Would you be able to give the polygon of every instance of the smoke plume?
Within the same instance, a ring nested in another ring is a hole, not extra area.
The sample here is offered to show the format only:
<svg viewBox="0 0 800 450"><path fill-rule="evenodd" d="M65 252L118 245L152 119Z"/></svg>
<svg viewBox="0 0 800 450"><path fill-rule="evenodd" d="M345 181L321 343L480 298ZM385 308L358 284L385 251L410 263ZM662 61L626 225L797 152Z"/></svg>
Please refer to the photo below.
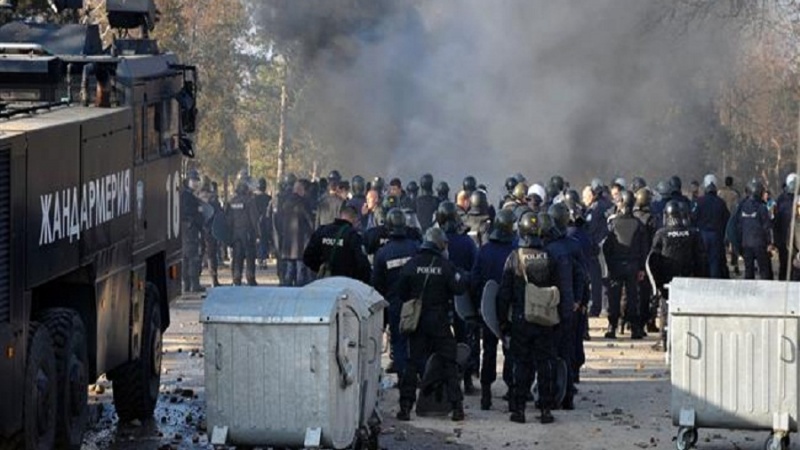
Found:
<svg viewBox="0 0 800 450"><path fill-rule="evenodd" d="M311 71L313 82L305 96L308 124L319 141L331 149L338 168L348 174L395 176L408 180L429 171L436 177L459 182L467 173L496 190L507 176L520 172L532 180L543 180L558 172L577 185L587 182L589 178L643 175L653 182L676 173L689 177L701 177L704 170L715 168L715 162L704 160L703 142L710 140L708 122L713 119L713 100L723 80L732 71L738 34L711 19L693 24L662 21L662 0L462 0L413 2L366 2L383 6L336 23L329 17L336 12L318 10L316 2L292 1L289 10L266 8L261 13L272 23L280 22L301 45L304 70Z"/></svg>

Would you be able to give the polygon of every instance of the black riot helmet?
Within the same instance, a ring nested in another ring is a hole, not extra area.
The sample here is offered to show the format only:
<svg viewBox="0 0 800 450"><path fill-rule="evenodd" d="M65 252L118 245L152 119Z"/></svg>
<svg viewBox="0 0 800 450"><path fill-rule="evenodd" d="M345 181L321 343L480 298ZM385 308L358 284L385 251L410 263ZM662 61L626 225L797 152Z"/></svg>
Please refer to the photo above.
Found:
<svg viewBox="0 0 800 450"><path fill-rule="evenodd" d="M504 184L506 191L510 194L512 194L515 187L518 183L518 180L514 177L507 177Z"/></svg>
<svg viewBox="0 0 800 450"><path fill-rule="evenodd" d="M497 242L512 242L514 235L515 218L512 210L506 209L502 209L497 214L492 224L491 231L489 235L489 240Z"/></svg>
<svg viewBox="0 0 800 450"><path fill-rule="evenodd" d="M664 225L668 227L674 227L678 226L682 224L682 215L683 215L681 203L683 203L673 200L671 200L666 203L664 211Z"/></svg>
<svg viewBox="0 0 800 450"><path fill-rule="evenodd" d="M383 193L385 186L385 182L383 178L379 176L377 176L373 179L371 188L378 191L380 193L379 194L383 195Z"/></svg>
<svg viewBox="0 0 800 450"><path fill-rule="evenodd" d="M764 192L764 187L762 182L756 178L753 178L747 185L748 190L754 199L761 200Z"/></svg>
<svg viewBox="0 0 800 450"><path fill-rule="evenodd" d="M657 183L656 187L656 191L659 195L664 196L668 196L670 193L670 188L668 182L664 181L661 181Z"/></svg>
<svg viewBox="0 0 800 450"><path fill-rule="evenodd" d="M518 230L520 237L535 237L537 238L541 236L541 229L539 217L536 213L529 211L524 213L523 213L518 222Z"/></svg>
<svg viewBox="0 0 800 450"><path fill-rule="evenodd" d="M245 195L249 193L249 184L244 180L239 180L237 183L235 191L237 195Z"/></svg>
<svg viewBox="0 0 800 450"><path fill-rule="evenodd" d="M352 178L351 183L351 189L354 196L363 196L366 191L366 185L365 180L361 175L357 175Z"/></svg>
<svg viewBox="0 0 800 450"><path fill-rule="evenodd" d="M459 219L457 207L452 201L442 201L439 206L436 213L436 222L439 226L441 228L448 232L454 232L457 228L459 224Z"/></svg>
<svg viewBox="0 0 800 450"><path fill-rule="evenodd" d="M568 206L562 202L563 203L556 203L550 206L548 210L548 215L552 218L554 226L558 228L561 233L566 233L571 217L570 211Z"/></svg>
<svg viewBox="0 0 800 450"><path fill-rule="evenodd" d="M342 176L338 170L333 170L328 174L327 179L330 185L331 184L337 184L342 181Z"/></svg>
<svg viewBox="0 0 800 450"><path fill-rule="evenodd" d="M406 227L407 223L405 213L399 208L392 208L387 212L385 219L385 225L389 230L391 236L406 236Z"/></svg>
<svg viewBox="0 0 800 450"><path fill-rule="evenodd" d="M682 182L680 177L676 175L674 176L673 176L669 179L668 184L669 189L672 194L676 193L680 194L682 191Z"/></svg>
<svg viewBox="0 0 800 450"><path fill-rule="evenodd" d="M640 210L647 208L651 205L652 199L650 190L644 187L635 192L635 207Z"/></svg>
<svg viewBox="0 0 800 450"><path fill-rule="evenodd" d="M265 192L267 188L267 182L265 178L261 177L262 178L259 178L257 187L259 191Z"/></svg>
<svg viewBox="0 0 800 450"><path fill-rule="evenodd" d="M620 193L620 197L617 206L618 210L622 215L631 214L633 211L636 201L634 194L630 190L625 190Z"/></svg>
<svg viewBox="0 0 800 450"><path fill-rule="evenodd" d="M475 215L481 215L488 214L488 208L489 208L487 196L484 191L476 190L470 196L470 206L469 213Z"/></svg>
<svg viewBox="0 0 800 450"><path fill-rule="evenodd" d="M642 189L643 188L647 187L647 183L642 177L638 177L638 176L633 178L631 185L631 191L635 192L635 193Z"/></svg>
<svg viewBox="0 0 800 450"><path fill-rule="evenodd" d="M590 187L591 187L592 193L596 196L600 195L604 192L605 186L603 181L599 178L595 178L593 179L592 179Z"/></svg>
<svg viewBox="0 0 800 450"><path fill-rule="evenodd" d="M289 190L296 183L297 179L296 175L292 173L289 173L284 176L283 180L284 184L288 186Z"/></svg>
<svg viewBox="0 0 800 450"><path fill-rule="evenodd" d="M406 187L406 191L413 197L416 197L419 191L419 186L416 181L413 181L413 180L408 183Z"/></svg>
<svg viewBox="0 0 800 450"><path fill-rule="evenodd" d="M449 185L444 181L440 181L442 182L439 182L436 188L436 193L440 198L445 199L449 197L450 189Z"/></svg>
<svg viewBox="0 0 800 450"><path fill-rule="evenodd" d="M467 192L470 193L474 192L477 188L477 182L475 177L470 175L470 176L465 177L462 183L462 189Z"/></svg>
<svg viewBox="0 0 800 450"><path fill-rule="evenodd" d="M568 190L564 196L564 201L571 210L576 207L580 208L582 205L580 194L575 190Z"/></svg>
<svg viewBox="0 0 800 450"><path fill-rule="evenodd" d="M433 186L434 180L432 174L426 173L420 177L419 184L420 188L424 194L429 194L429 195L433 193Z"/></svg>
<svg viewBox="0 0 800 450"><path fill-rule="evenodd" d="M447 235L441 228L431 227L425 233L421 247L421 248L442 252L447 249L448 241Z"/></svg>
<svg viewBox="0 0 800 450"><path fill-rule="evenodd" d="M549 181L545 189L545 192L549 200L552 201L557 197L559 196L561 192L552 182L553 181Z"/></svg>
<svg viewBox="0 0 800 450"><path fill-rule="evenodd" d="M514 188L512 196L519 201L523 201L527 198L527 194L528 188L527 184L523 182L519 182Z"/></svg>
<svg viewBox="0 0 800 450"><path fill-rule="evenodd" d="M551 240L560 238L564 235L564 231L560 227L556 226L555 222L550 214L542 211L537 214L540 230L540 235L545 239Z"/></svg>
<svg viewBox="0 0 800 450"><path fill-rule="evenodd" d="M551 188L552 188L559 193L563 192L565 188L565 181L563 177L559 175L555 175L551 177L550 182Z"/></svg>

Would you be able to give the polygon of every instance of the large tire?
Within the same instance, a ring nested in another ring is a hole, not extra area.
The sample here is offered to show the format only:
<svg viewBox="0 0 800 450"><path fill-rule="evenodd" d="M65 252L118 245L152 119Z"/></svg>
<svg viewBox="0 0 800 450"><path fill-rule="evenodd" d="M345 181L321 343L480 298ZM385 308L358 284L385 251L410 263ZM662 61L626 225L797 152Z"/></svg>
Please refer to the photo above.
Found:
<svg viewBox="0 0 800 450"><path fill-rule="evenodd" d="M55 444L57 397L58 390L57 381L56 357L52 340L46 328L36 323L30 323L29 342L24 381L23 420L23 444L25 449L32 450L51 450Z"/></svg>
<svg viewBox="0 0 800 450"><path fill-rule="evenodd" d="M121 421L128 421L136 419L145 420L152 417L158 399L160 383L162 352L162 321L158 290L153 284L148 283L146 290L144 309L144 321L142 333L142 345L140 358L129 363L121 370L115 371L113 381L113 395L117 414Z"/></svg>
<svg viewBox="0 0 800 450"><path fill-rule="evenodd" d="M86 331L80 316L72 309L47 309L40 319L49 332L54 344L58 384L58 397L56 439L58 449L80 450L84 431L88 422L88 401L89 367Z"/></svg>

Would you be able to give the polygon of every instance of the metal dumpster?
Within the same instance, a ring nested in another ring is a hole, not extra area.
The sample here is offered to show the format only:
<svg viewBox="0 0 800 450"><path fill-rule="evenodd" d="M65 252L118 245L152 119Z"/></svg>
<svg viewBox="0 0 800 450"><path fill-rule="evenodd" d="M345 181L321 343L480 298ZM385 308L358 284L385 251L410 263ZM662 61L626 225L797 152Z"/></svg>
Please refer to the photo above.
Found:
<svg viewBox="0 0 800 450"><path fill-rule="evenodd" d="M348 278L328 278L302 288L252 287L228 287L212 289L201 310L201 321L204 325L205 373L208 424L213 445L229 445L341 449L357 443L362 447L377 447L378 426L377 405L381 370L380 365L383 312L387 302L370 287Z"/></svg>
<svg viewBox="0 0 800 450"><path fill-rule="evenodd" d="M669 309L672 395L671 412L674 425L680 426L676 443L678 450L688 449L697 443L699 428L714 428L771 431L764 448L775 450L788 449L790 432L797 431L798 394L798 340L800 332L800 284L775 281L676 279L669 286Z"/></svg>

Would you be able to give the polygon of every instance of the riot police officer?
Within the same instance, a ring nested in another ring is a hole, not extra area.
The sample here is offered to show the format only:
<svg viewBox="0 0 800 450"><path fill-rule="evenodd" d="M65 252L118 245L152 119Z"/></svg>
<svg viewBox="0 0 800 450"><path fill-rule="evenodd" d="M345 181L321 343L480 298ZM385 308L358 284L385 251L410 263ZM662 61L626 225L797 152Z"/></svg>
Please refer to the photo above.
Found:
<svg viewBox="0 0 800 450"><path fill-rule="evenodd" d="M448 251L449 259L459 270L469 273L474 265L478 249L470 237L463 233L463 229L455 204L449 201L444 201L439 206L436 216L437 225L446 233L448 240ZM457 342L467 344L471 351L471 357L464 374L465 392L468 396L475 392L472 377L473 373L479 372L479 350L476 335L477 329L456 316L454 324Z"/></svg>
<svg viewBox="0 0 800 450"><path fill-rule="evenodd" d="M701 234L709 264L709 277L714 278L727 278L728 276L725 258L725 248L724 243L725 229L730 218L730 214L724 201L717 195L717 180L714 175L710 174L704 177L704 195L698 198L696 203L695 222Z"/></svg>
<svg viewBox="0 0 800 450"><path fill-rule="evenodd" d="M232 259L231 264L233 284L237 286L242 284L242 275L244 270L247 284L254 287L257 283L255 275L256 243L259 233L259 219L257 207L253 200L248 184L241 180L236 188L235 195L225 206L225 213L227 224L231 234Z"/></svg>
<svg viewBox="0 0 800 450"><path fill-rule="evenodd" d="M555 375L554 362L556 358L554 338L555 334L554 328L530 323L525 319L525 296L526 286L529 282L541 288L556 286L561 287L558 281L555 263L550 257L541 238L542 232L539 219L533 212L525 212L517 224L520 236L519 249L510 253L504 267L497 299L498 317L501 322L500 327L504 337L509 339L509 348L514 362L513 369L513 393L509 400L510 419L514 422L525 423L526 419L525 413L526 405L535 374L538 379L539 403L541 410L540 422L544 424L555 421L551 412L555 398L554 385Z"/></svg>
<svg viewBox="0 0 800 450"><path fill-rule="evenodd" d="M647 260L647 268L652 277L652 281L655 287L665 299L668 298L668 290L664 287L675 277L701 277L706 276L708 267L704 245L700 234L696 229L688 227L682 217L682 205L676 201L670 201L665 205L664 214L664 227L657 231L654 237L652 248Z"/></svg>
<svg viewBox="0 0 800 450"><path fill-rule="evenodd" d="M477 179L473 176L469 175L464 178L462 182L462 190L466 192L468 196L477 190Z"/></svg>
<svg viewBox="0 0 800 450"><path fill-rule="evenodd" d="M609 269L609 301L608 330L605 335L606 338L615 339L620 317L623 288L627 299L625 315L625 319L631 326L631 339L640 339L644 337L644 329L639 316L639 301L638 282L644 279L645 262L647 257L646 238L646 232L639 220L633 216L633 209L635 205L634 195L629 191L623 191L620 195L620 200L617 206L617 213L609 222L609 234L603 245L603 249Z"/></svg>
<svg viewBox="0 0 800 450"><path fill-rule="evenodd" d="M416 211L416 200L419 194L419 186L416 181L412 181L408 182L406 186L406 190L408 198L409 203L409 207L415 211Z"/></svg>
<svg viewBox="0 0 800 450"><path fill-rule="evenodd" d="M598 317L603 309L604 293L605 286L603 276L603 272L600 260L601 244L606 238L608 234L608 220L615 206L605 197L603 182L599 179L594 179L587 190L588 197L586 217L586 231L593 243L593 255L589 262L589 272L591 287L590 317Z"/></svg>
<svg viewBox="0 0 800 450"><path fill-rule="evenodd" d="M784 191L777 199L776 211L774 223L774 243L777 248L779 257L779 270L778 279L782 280L786 280L790 257L789 246L792 232L791 227L791 223L792 217L795 213L796 203L795 205L794 194L797 182L797 174L791 173L786 178L784 186Z"/></svg>
<svg viewBox="0 0 800 450"><path fill-rule="evenodd" d="M567 235L571 219L571 213L566 203L562 202L550 206L547 213L551 219L552 223L543 235L546 250L555 264L561 297L559 308L560 322L556 329L556 350L559 357L565 361L567 367L566 394L561 405L556 405L568 410L574 409L574 395L577 391L573 384L577 377L575 372L578 349L577 332L579 317L578 313L588 299L584 297L587 278L586 263L581 245L577 240L571 238Z"/></svg>
<svg viewBox="0 0 800 450"><path fill-rule="evenodd" d="M768 250L772 243L771 224L769 212L763 200L764 186L759 180L753 179L748 185L750 196L741 202L732 217L732 242L740 248L745 264L745 279L755 279L755 265L757 264L760 279L772 279L772 270Z"/></svg>
<svg viewBox="0 0 800 450"><path fill-rule="evenodd" d="M661 227L656 223L656 219L651 212L652 197L650 191L645 186L635 191L635 204L633 214L642 224L645 236L644 242L644 246L647 251L651 248L655 232ZM638 282L639 288L639 311L641 322L646 325L648 332L657 332L658 330L655 324L656 313L658 305L653 303L654 295L650 282L646 279L643 279ZM634 182L638 185L636 177L634 178Z"/></svg>
<svg viewBox="0 0 800 450"><path fill-rule="evenodd" d="M405 215L399 208L394 208L387 213L385 223L389 231L389 241L377 251L374 258L371 285L389 302L388 317L394 371L402 376L405 372L408 354L407 336L400 334L399 325L402 302L398 295L397 284L403 267L417 252L420 242L408 235Z"/></svg>
<svg viewBox="0 0 800 450"><path fill-rule="evenodd" d="M303 253L303 262L310 270L323 276L342 276L352 278L366 283L370 283L371 273L370 265L364 250L361 236L355 228L358 218L358 213L351 207L343 206L339 216L333 223L321 226L312 235Z"/></svg>
<svg viewBox="0 0 800 450"><path fill-rule="evenodd" d="M483 246L488 240L488 235L492 225L492 221L489 212L489 204L485 192L477 190L471 194L469 202L469 209L464 217L465 225L469 229L468 234L473 240L478 247Z"/></svg>
<svg viewBox="0 0 800 450"><path fill-rule="evenodd" d="M442 181L437 184L436 190L436 194L438 198L440 203L449 200L450 186L444 181Z"/></svg>
<svg viewBox="0 0 800 450"><path fill-rule="evenodd" d="M201 270L200 251L200 239L205 219L201 211L201 203L195 193L198 189L200 184L200 178L197 170L191 169L188 173L181 192L181 211L183 258L182 276L183 280L183 289L185 293L201 293L205 291L199 280Z"/></svg>
<svg viewBox="0 0 800 450"><path fill-rule="evenodd" d="M405 373L400 379L400 410L397 415L398 420L405 421L410 420L410 413L416 398L417 380L428 356L435 354L443 363L446 398L452 405L452 421L464 421L463 395L458 382L458 368L456 360L457 344L452 328L453 306L453 297L465 293L469 285L468 277L447 259L448 239L447 235L441 228L431 228L426 232L423 244L417 254L403 267L397 286L397 296L403 302L413 299L421 299L422 308L417 329L409 335L409 359Z"/></svg>
<svg viewBox="0 0 800 450"><path fill-rule="evenodd" d="M356 175L351 180L351 195L350 199L346 200L346 205L354 207L359 214L359 222L357 227L363 232L364 226L364 221L363 208L366 201L366 184L364 179L361 175Z"/></svg>
<svg viewBox="0 0 800 450"><path fill-rule="evenodd" d="M415 210L423 233L434 224L434 219L435 213L439 205L440 201L438 197L434 195L433 188L434 180L432 174L424 174L420 179L419 183L421 192L415 201Z"/></svg>
<svg viewBox="0 0 800 450"><path fill-rule="evenodd" d="M207 265L212 281L212 286L216 287L220 286L218 275L219 257L219 253L220 247L217 239L214 235L213 226L215 220L224 220L224 213L218 195L216 184L208 180L201 188L199 196L200 200L210 205L213 209L213 215L210 219L205 221L203 232L203 238L205 242L205 256Z"/></svg>
<svg viewBox="0 0 800 450"><path fill-rule="evenodd" d="M338 172L334 170L329 175L327 185L327 194L323 195L316 206L315 229L334 222L339 217L341 209L345 203L344 199L337 192L341 178Z"/></svg>
<svg viewBox="0 0 800 450"><path fill-rule="evenodd" d="M266 261L269 251L269 242L271 242L270 211L269 205L270 205L272 198L267 192L267 184L266 179L262 177L258 180L257 189L253 196L253 199L258 213L259 231L259 238L257 258L262 269L266 269Z"/></svg>
<svg viewBox="0 0 800 450"><path fill-rule="evenodd" d="M501 210L494 219L490 233L488 233L486 245L481 246L471 273L471 290L473 299L481 300L486 283L491 280L495 281L499 285L502 280L503 269L510 253L514 250L514 228L515 222L513 214L510 210ZM484 323L481 329L482 349L483 349L480 374L481 392L481 410L490 410L492 403L492 396L491 387L497 377L496 371L498 338ZM503 369L503 378L509 390L513 387L513 377L511 371L511 359L504 346L503 348L505 359ZM480 301L472 300L476 305L480 306Z"/></svg>

